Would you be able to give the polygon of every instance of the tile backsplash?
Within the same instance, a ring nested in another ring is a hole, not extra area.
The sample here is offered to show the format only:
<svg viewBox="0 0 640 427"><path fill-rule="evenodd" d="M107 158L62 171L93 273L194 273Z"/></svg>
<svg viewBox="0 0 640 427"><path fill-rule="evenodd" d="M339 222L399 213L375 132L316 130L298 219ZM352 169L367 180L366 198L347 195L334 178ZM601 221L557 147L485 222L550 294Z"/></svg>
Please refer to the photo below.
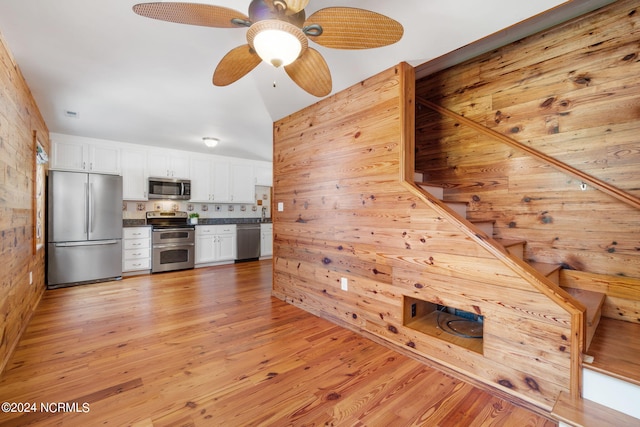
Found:
<svg viewBox="0 0 640 427"><path fill-rule="evenodd" d="M265 218L271 218L271 187L259 186L255 186L255 204L227 204L201 203L186 201L165 201L161 200L147 201L123 201L123 219L144 219L147 211L159 210L197 212L201 218L262 218L262 209L265 208Z"/></svg>

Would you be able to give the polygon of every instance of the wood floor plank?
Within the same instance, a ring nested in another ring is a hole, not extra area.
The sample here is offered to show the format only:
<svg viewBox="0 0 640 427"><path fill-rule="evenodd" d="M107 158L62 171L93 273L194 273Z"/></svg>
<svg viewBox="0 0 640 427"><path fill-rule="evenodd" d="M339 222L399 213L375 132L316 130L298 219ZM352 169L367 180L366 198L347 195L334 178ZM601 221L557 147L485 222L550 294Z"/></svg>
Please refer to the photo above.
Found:
<svg viewBox="0 0 640 427"><path fill-rule="evenodd" d="M128 278L121 281L47 291L0 379L0 401L37 404L37 412L0 412L0 425L74 426L101 425L148 427L166 426L325 425L374 426L435 425L446 426L473 425L477 426L506 425L551 426L556 423L485 392L271 296L272 266L270 260ZM88 404L89 410L42 412L39 405L54 402Z"/></svg>

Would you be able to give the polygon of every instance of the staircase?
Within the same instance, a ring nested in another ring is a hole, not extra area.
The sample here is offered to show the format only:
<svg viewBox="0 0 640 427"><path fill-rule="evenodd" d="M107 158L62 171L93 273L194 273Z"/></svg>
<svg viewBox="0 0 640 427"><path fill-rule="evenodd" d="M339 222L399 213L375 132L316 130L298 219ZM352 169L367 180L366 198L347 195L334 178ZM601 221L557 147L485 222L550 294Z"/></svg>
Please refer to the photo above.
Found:
<svg viewBox="0 0 640 427"><path fill-rule="evenodd" d="M583 383L582 398L574 402L568 394L562 393L559 397L551 415L559 421L560 427L570 426L591 427L616 426L614 427L640 426L640 351L625 352L624 358L629 360L619 361L617 357L620 349L625 343L634 342L636 348L640 350L640 325L602 317L602 308L606 298L606 294L561 286L560 265L528 261L524 259L525 240L510 240L493 238L494 241L500 244L513 256L523 260L553 283L560 286L585 307L586 341L583 368ZM422 173L416 173L414 179L419 187L444 203L462 218L467 218L467 202L445 202L443 188L423 183ZM481 221L471 220L472 224L489 236L493 236L494 221Z"/></svg>

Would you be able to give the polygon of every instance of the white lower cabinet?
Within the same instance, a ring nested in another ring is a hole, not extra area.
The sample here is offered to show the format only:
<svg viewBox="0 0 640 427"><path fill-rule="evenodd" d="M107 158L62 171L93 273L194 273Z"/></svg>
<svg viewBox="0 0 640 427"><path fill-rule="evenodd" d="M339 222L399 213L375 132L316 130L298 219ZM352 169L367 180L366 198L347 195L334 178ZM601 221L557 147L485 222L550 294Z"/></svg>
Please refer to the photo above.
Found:
<svg viewBox="0 0 640 427"><path fill-rule="evenodd" d="M123 273L142 272L148 272L151 268L151 231L150 227L126 227L123 231Z"/></svg>
<svg viewBox="0 0 640 427"><path fill-rule="evenodd" d="M273 223L260 223L261 233L261 242L260 257L265 258L272 257L273 253Z"/></svg>
<svg viewBox="0 0 640 427"><path fill-rule="evenodd" d="M196 266L207 264L234 261L236 257L236 227L233 223L229 225L200 225L196 226L195 261Z"/></svg>

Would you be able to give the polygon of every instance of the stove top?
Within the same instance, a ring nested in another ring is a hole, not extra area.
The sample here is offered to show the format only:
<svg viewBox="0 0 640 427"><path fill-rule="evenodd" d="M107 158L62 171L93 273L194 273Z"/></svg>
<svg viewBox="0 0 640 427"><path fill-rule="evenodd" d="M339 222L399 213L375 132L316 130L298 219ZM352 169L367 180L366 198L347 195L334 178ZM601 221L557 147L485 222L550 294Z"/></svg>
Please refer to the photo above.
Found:
<svg viewBox="0 0 640 427"><path fill-rule="evenodd" d="M146 221L147 225L151 225L154 229L181 228L195 228L188 223L188 216L187 212L179 211L150 211L146 213Z"/></svg>

